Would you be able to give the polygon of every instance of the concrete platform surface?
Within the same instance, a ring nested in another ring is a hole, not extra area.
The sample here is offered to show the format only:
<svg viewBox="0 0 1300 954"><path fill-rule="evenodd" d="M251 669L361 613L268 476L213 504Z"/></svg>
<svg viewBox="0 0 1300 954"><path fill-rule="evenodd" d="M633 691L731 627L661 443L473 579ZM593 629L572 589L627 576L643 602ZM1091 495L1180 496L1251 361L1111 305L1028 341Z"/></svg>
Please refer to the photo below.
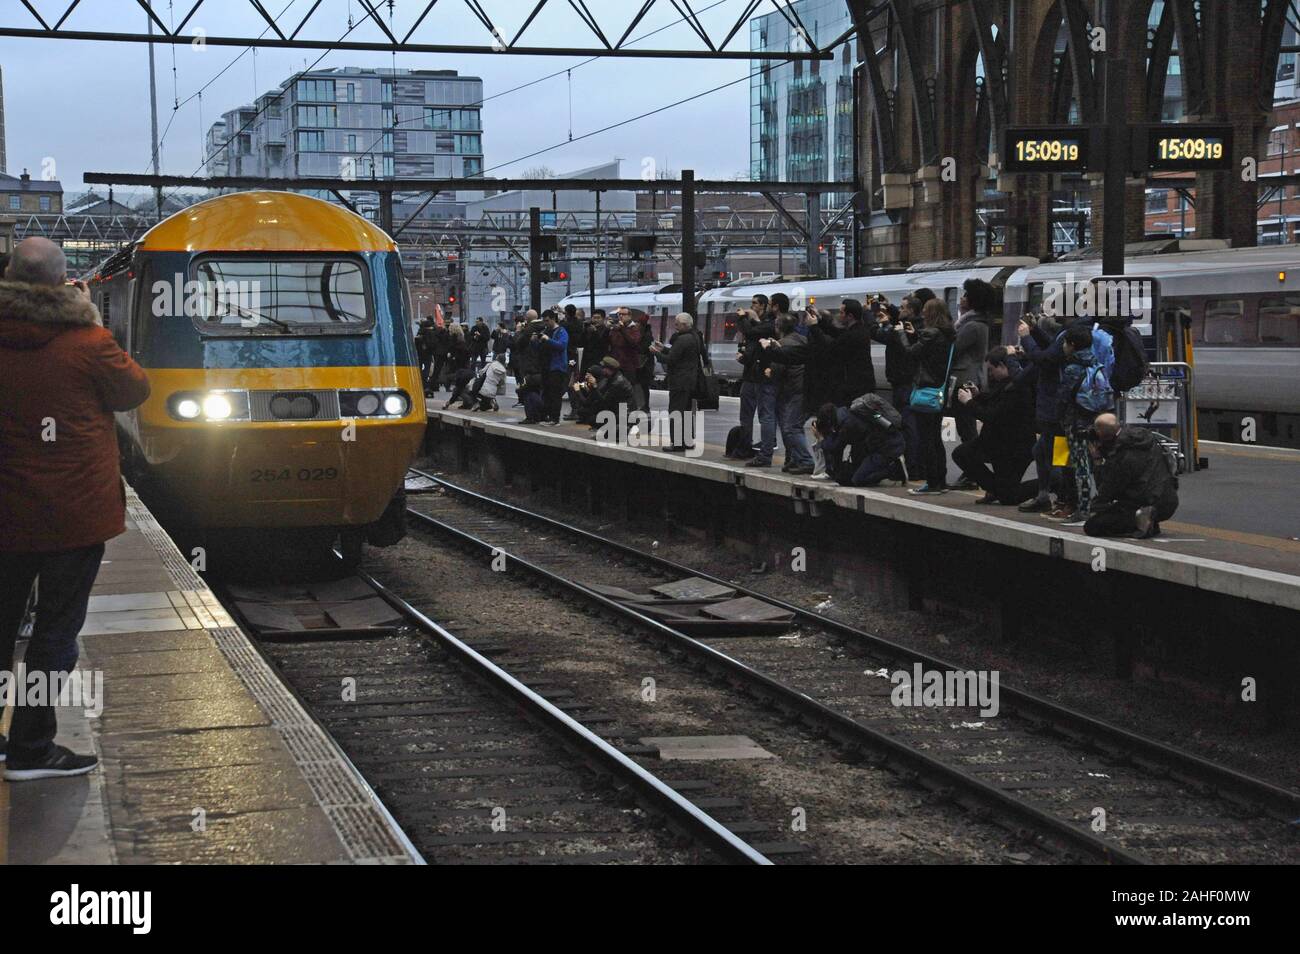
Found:
<svg viewBox="0 0 1300 954"><path fill-rule="evenodd" d="M653 470L672 472L792 499L798 509L845 508L1082 563L1092 562L1095 546L1105 546L1108 568L1291 609L1300 609L1300 509L1291 485L1300 475L1300 452L1217 444L1201 450L1211 458L1211 468L1181 478L1180 508L1174 520L1162 524L1163 534L1153 540L1099 539L1086 536L1081 528L1068 527L1003 506L976 506L977 492L951 491L945 495L917 498L896 484L874 488L853 488L781 473L779 450L773 468L753 469L723 457L725 434L738 418L736 399L725 399L719 412L706 412L704 452L695 458L651 448L597 443L591 429L569 423L553 426L523 424L520 410L503 400L500 412L445 411L436 397L428 401L431 425L477 429L533 444L554 446L571 452L625 461ZM651 406L666 406L666 394L655 391Z"/></svg>
<svg viewBox="0 0 1300 954"><path fill-rule="evenodd" d="M10 864L275 863L409 863L421 860L362 778L290 694L136 496L131 493L127 533L109 542L80 639L82 676L103 687L100 707L60 706L60 742L77 751L95 750L102 762L96 772L77 778L0 784L0 859Z"/></svg>

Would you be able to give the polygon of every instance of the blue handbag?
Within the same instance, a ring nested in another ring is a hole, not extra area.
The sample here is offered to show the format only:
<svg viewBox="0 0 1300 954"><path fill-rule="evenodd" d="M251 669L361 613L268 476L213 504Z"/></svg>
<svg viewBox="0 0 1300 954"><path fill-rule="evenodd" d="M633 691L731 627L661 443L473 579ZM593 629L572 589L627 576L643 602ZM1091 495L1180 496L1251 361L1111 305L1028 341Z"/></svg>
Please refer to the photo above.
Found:
<svg viewBox="0 0 1300 954"><path fill-rule="evenodd" d="M923 413L938 413L942 411L946 402L946 391L951 364L954 355L955 343L951 346L942 386L936 387L913 388L909 400L909 407Z"/></svg>

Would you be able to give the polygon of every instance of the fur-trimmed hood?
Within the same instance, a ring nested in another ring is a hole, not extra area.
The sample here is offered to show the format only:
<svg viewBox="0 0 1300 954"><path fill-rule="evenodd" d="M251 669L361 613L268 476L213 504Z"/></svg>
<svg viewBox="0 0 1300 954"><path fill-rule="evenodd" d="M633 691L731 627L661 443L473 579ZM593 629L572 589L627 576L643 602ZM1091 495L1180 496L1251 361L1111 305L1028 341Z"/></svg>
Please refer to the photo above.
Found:
<svg viewBox="0 0 1300 954"><path fill-rule="evenodd" d="M73 328L94 326L102 324L98 309L75 289L66 285L51 286L12 282L0 282L0 347L31 349L42 347L59 335Z"/></svg>

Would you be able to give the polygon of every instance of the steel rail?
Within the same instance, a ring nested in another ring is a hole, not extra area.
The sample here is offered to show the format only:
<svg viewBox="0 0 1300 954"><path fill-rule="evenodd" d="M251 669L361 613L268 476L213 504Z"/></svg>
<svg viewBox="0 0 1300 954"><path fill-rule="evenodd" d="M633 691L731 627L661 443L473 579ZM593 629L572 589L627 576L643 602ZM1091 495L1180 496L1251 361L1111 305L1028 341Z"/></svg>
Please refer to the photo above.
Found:
<svg viewBox="0 0 1300 954"><path fill-rule="evenodd" d="M1179 780L1198 786L1210 784L1218 795L1253 805L1265 805L1279 820L1292 821L1300 816L1300 793L1293 791L1134 732L1033 693L999 683L1000 701L1023 719L1050 727L1075 743L1103 747L1107 745L1153 760ZM821 627L907 661L921 663L927 668L963 672L966 668L814 612L802 606L604 537L469 489L413 467L412 471L438 483L452 492L500 510L505 510L675 574L691 575L717 583L795 614L799 620Z"/></svg>
<svg viewBox="0 0 1300 954"><path fill-rule="evenodd" d="M633 609L516 555L495 544L418 511L408 510L408 516L417 524L455 539L489 560L504 556L507 568L516 564L545 586L561 589L614 615L624 618L651 632L657 639L679 650L736 684L772 701L825 730L827 734L848 744L880 751L887 761L897 762L907 772L929 781L925 786L969 807L1004 814L1049 835L1063 847L1109 863L1150 864L1147 858L1110 843L999 788L970 773L942 761L913 746L863 724L752 667ZM960 791L971 793L973 804L963 801ZM1034 840L1032 832L1014 829Z"/></svg>
<svg viewBox="0 0 1300 954"><path fill-rule="evenodd" d="M703 845L731 863L772 865L770 860L671 787L447 630L364 571L356 571L356 575L374 589L383 599L424 633L433 638L504 694L521 704L549 727L555 730L589 759L633 787L647 802Z"/></svg>

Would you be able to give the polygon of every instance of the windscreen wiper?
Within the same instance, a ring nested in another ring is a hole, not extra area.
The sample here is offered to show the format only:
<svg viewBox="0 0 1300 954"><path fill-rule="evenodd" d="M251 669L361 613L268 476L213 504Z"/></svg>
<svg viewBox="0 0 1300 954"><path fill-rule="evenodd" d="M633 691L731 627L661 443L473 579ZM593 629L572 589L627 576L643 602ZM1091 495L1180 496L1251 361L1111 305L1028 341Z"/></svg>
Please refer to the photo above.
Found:
<svg viewBox="0 0 1300 954"><path fill-rule="evenodd" d="M287 322L280 319L251 310L232 302L226 302L227 309L232 309L241 314L256 321L264 320L273 323L281 328L285 333L293 331L291 327Z"/></svg>

